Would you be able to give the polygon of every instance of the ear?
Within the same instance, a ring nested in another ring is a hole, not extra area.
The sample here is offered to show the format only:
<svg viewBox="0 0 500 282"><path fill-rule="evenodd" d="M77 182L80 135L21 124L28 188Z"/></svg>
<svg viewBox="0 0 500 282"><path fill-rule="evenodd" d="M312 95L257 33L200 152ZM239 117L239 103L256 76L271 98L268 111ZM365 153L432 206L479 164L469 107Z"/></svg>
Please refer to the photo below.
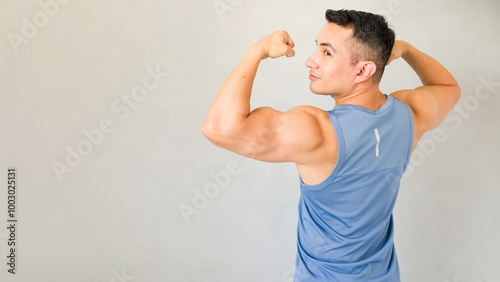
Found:
<svg viewBox="0 0 500 282"><path fill-rule="evenodd" d="M376 71L377 70L376 65L373 61L362 61L358 63L358 65L359 69L355 79L355 83L361 83L369 79Z"/></svg>

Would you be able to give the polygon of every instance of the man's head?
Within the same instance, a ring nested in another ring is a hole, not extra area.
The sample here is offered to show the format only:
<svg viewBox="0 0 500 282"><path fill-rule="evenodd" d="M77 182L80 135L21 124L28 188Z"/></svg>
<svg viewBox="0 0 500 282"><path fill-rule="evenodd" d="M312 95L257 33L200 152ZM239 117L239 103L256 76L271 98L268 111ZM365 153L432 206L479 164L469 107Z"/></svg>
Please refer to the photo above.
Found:
<svg viewBox="0 0 500 282"><path fill-rule="evenodd" d="M328 22L321 31L317 39L318 49L307 61L306 65L311 68L312 77L311 89L314 93L323 94L339 94L352 88L354 84L366 81L371 78L371 83L376 85L380 82L385 66L390 56L395 38L394 31L388 27L387 23L382 16L364 12L348 10L327 10L325 16ZM320 80L315 80L313 76L318 76ZM316 83L323 79L328 80Z"/></svg>

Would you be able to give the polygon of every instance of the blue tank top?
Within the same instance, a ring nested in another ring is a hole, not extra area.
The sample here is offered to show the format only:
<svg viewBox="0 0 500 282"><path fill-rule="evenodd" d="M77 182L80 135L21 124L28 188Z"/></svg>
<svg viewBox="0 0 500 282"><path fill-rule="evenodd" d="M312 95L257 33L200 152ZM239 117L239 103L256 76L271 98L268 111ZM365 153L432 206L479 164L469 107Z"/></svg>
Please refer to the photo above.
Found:
<svg viewBox="0 0 500 282"><path fill-rule="evenodd" d="M401 101L391 96L387 96L387 100L376 112L357 105L336 105L332 110L327 112L336 134L338 146L338 159L335 167L326 180L316 185L307 185L300 179L301 193L298 206L299 216L297 230L297 252L294 282L333 281L400 281L399 268L393 241L393 220L392 213L398 193L401 178L410 160L413 142L413 120L410 108Z"/></svg>

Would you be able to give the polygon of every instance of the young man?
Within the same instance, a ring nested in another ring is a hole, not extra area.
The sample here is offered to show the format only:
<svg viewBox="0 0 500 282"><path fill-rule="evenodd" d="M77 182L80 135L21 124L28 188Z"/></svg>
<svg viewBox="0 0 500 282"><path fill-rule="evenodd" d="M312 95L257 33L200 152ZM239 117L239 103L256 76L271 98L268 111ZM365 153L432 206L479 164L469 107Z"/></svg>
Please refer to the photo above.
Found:
<svg viewBox="0 0 500 282"><path fill-rule="evenodd" d="M202 128L203 134L215 145L254 159L270 162L294 162L300 174L301 195L298 208L299 212L295 281L399 281L399 269L393 241L393 224L392 213L402 175L419 140L423 134L439 125L459 99L461 90L452 75L435 60L403 41L394 41L394 33L381 16L363 12L344 10L337 11L327 10L326 17L328 21L317 37L317 49L305 63L310 70L310 89L314 94L329 95L335 99L335 107L330 112L309 106L299 106L283 113L264 106L250 111L250 97L253 83L260 61L270 57L294 57L294 43L286 31L276 32L264 38L249 48L243 59L222 84L214 99ZM386 64L399 57L403 58L419 76L423 85L413 90L403 90L387 95L380 92L379 83Z"/></svg>

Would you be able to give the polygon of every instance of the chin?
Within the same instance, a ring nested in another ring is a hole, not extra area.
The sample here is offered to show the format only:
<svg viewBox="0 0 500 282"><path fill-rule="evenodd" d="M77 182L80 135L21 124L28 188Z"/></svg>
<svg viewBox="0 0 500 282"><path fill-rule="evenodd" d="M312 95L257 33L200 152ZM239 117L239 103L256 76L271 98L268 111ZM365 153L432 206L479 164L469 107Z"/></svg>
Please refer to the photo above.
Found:
<svg viewBox="0 0 500 282"><path fill-rule="evenodd" d="M319 94L319 93L318 89L314 88L311 84L310 86L310 91L315 94Z"/></svg>
<svg viewBox="0 0 500 282"><path fill-rule="evenodd" d="M324 91L319 90L321 89L315 89L317 88L310 87L310 91L315 94L320 95L330 95L330 94Z"/></svg>

